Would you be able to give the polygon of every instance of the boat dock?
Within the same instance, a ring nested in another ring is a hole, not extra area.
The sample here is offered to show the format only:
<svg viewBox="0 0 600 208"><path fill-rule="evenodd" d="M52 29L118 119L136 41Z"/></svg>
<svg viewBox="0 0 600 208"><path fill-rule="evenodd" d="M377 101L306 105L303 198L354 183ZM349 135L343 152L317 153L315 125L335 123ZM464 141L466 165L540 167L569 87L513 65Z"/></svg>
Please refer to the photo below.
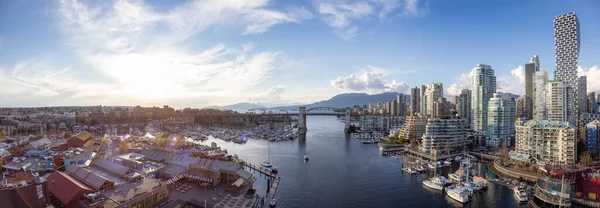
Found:
<svg viewBox="0 0 600 208"><path fill-rule="evenodd" d="M448 155L435 155L424 153L420 151L411 149L407 149L406 154L406 155L423 159L430 161L435 161L444 160L448 158L452 158L459 155L467 155L471 157L473 157L473 156L466 154L462 152L457 153Z"/></svg>
<svg viewBox="0 0 600 208"><path fill-rule="evenodd" d="M268 185L267 188L267 195L263 198L263 202L262 205L267 204L267 207L271 199L275 198L275 195L279 184L281 180L281 177L277 176L261 166L256 166L256 165L239 160L238 162L240 162L243 166L268 177L267 180Z"/></svg>

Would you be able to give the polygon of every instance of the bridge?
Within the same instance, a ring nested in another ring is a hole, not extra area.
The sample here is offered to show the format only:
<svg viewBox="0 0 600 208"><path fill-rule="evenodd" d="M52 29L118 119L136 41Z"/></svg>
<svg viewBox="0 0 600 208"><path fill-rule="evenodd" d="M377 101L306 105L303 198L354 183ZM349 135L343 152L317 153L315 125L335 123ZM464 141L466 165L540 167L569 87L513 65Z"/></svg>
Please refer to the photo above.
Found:
<svg viewBox="0 0 600 208"><path fill-rule="evenodd" d="M199 123L203 120L207 118L213 119L215 124L216 123L237 117L242 119L244 123L249 124L253 122L287 122L291 121L291 116L298 116L298 122L299 132L302 133L306 132L306 116L336 116L338 117L345 116L345 130L349 129L351 124L350 120L351 116L359 116L359 114L353 114L349 107L344 108L324 107L316 107L307 109L306 107L299 107L298 113L292 112L287 112L265 113L261 114L243 113L234 114L212 115L204 115L196 116L195 123Z"/></svg>

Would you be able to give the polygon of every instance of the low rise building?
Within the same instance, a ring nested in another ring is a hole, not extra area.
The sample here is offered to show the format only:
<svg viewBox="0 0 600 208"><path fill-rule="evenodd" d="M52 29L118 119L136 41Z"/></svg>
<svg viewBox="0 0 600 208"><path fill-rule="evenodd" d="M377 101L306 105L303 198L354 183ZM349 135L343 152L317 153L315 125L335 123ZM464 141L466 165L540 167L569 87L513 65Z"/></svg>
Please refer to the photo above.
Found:
<svg viewBox="0 0 600 208"><path fill-rule="evenodd" d="M89 170L84 168L79 167L75 165L71 165L65 172L66 173L70 175L70 176L87 185L97 191L101 191L115 187L115 183L104 177L96 174Z"/></svg>
<svg viewBox="0 0 600 208"><path fill-rule="evenodd" d="M60 171L56 171L50 174L46 180L47 187L50 194L50 200L56 205L60 207L72 208L73 207L80 207L79 203L79 199L81 198L86 194L91 194L95 192L93 189L75 179L67 174Z"/></svg>
<svg viewBox="0 0 600 208"><path fill-rule="evenodd" d="M72 165L76 165L80 167L85 167L89 166L92 160L95 156L96 154L92 149L91 147L86 148L82 148L76 147L78 148L70 148L66 151L61 154L58 155L58 156L64 165L64 168L67 169ZM56 155L55 158L56 160Z"/></svg>
<svg viewBox="0 0 600 208"><path fill-rule="evenodd" d="M92 140L93 135L90 133L86 131L82 131L78 133L78 134L67 140L67 143L69 147L84 147L84 146L88 141Z"/></svg>
<svg viewBox="0 0 600 208"><path fill-rule="evenodd" d="M404 122L404 116L382 116L368 115L364 115L360 117L360 126L362 131L371 132L386 132L392 129L400 128Z"/></svg>
<svg viewBox="0 0 600 208"><path fill-rule="evenodd" d="M142 208L147 207L156 207L157 203L166 198L168 193L167 185L155 179L145 177L140 180L119 185L118 187L99 193L84 195L79 202L82 208L123 208L138 207Z"/></svg>
<svg viewBox="0 0 600 208"><path fill-rule="evenodd" d="M539 163L554 164L574 164L576 160L576 148L577 128L572 124L568 122L531 120L526 122L518 121L515 126L516 130L516 144L515 150L519 153L528 155Z"/></svg>
<svg viewBox="0 0 600 208"><path fill-rule="evenodd" d="M50 139L46 138L43 138L38 140L30 142L27 146L27 149L32 150L45 150L49 148L53 143Z"/></svg>

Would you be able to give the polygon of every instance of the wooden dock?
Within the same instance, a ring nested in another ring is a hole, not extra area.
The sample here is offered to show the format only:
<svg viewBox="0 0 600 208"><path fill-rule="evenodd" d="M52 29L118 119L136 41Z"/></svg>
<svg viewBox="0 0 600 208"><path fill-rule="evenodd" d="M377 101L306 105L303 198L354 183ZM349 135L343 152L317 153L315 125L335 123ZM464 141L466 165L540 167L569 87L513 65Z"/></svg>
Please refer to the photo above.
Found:
<svg viewBox="0 0 600 208"><path fill-rule="evenodd" d="M271 199L275 198L275 194L277 190L279 184L281 180L281 177L277 176L278 175L272 173L266 169L261 166L257 166L253 164L249 163L244 162L246 161L239 160L238 162L244 166L260 173L268 177L268 184L267 195L264 199L267 201L263 204L267 204L269 203Z"/></svg>

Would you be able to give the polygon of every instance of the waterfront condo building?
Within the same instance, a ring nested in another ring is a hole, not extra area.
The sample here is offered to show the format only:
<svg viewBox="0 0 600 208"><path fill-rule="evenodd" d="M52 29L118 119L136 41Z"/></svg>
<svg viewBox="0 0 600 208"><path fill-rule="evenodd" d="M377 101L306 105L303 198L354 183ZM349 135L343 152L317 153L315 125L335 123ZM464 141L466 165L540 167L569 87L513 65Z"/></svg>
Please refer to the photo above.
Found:
<svg viewBox="0 0 600 208"><path fill-rule="evenodd" d="M519 153L525 154L535 159L538 163L543 162L547 164L566 164L570 165L575 163L576 157L576 142L577 130L575 126L569 122L555 121L530 120L526 122L520 121L516 122L515 126L516 132L516 141L515 150Z"/></svg>
<svg viewBox="0 0 600 208"><path fill-rule="evenodd" d="M514 107L515 107L514 102L511 98L501 96L501 95L494 93L493 97L489 101L488 108L488 112L486 136L488 137L488 145L498 147L503 141L509 146L511 140L514 136L514 122L515 118Z"/></svg>
<svg viewBox="0 0 600 208"><path fill-rule="evenodd" d="M547 120L554 121L566 121L574 125L574 112L575 107L573 105L573 92L568 84L561 81L555 80L548 83L546 89L546 102L547 116Z"/></svg>
<svg viewBox="0 0 600 208"><path fill-rule="evenodd" d="M472 101L471 105L472 123L472 127L474 131L483 132L486 130L488 113L487 114L488 107L488 103L489 99L493 97L493 95L496 91L496 78L494 74L494 70L489 65L479 64L474 68L472 70L472 95L471 97Z"/></svg>
<svg viewBox="0 0 600 208"><path fill-rule="evenodd" d="M534 74L534 82L533 113L533 119L540 120L548 120L547 116L546 95L546 89L548 82L548 75L547 71L539 71Z"/></svg>
<svg viewBox="0 0 600 208"><path fill-rule="evenodd" d="M407 116L405 121L399 131L399 136L403 137L405 139L421 139L421 138L425 132L426 122L427 124L427 118L423 116L409 115L411 116Z"/></svg>
<svg viewBox="0 0 600 208"><path fill-rule="evenodd" d="M554 78L561 81L570 86L574 99L571 100L574 110L573 115L577 116L579 114L578 95L578 81L577 72L578 56L580 48L580 25L575 12L571 12L554 17L553 26L554 24L555 53L556 59L556 69Z"/></svg>
<svg viewBox="0 0 600 208"><path fill-rule="evenodd" d="M424 134L422 138L420 149L424 152L436 155L448 154L453 151L459 148L464 148L467 142L468 125L466 120L462 119L445 117L446 118L434 118L428 119Z"/></svg>

